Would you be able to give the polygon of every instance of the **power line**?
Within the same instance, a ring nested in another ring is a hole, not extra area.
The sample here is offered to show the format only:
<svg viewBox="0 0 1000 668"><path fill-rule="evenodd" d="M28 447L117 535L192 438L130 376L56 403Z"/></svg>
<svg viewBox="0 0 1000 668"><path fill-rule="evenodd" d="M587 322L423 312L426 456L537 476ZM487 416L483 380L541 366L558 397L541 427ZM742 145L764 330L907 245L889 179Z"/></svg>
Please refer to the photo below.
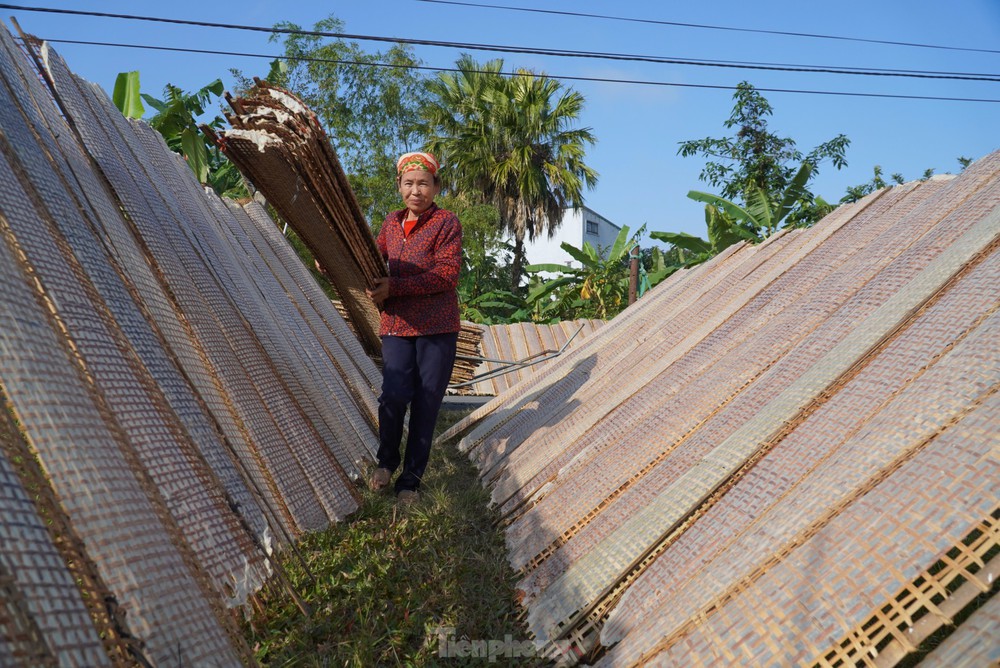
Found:
<svg viewBox="0 0 1000 668"><path fill-rule="evenodd" d="M421 2L524 12L589 18L681 27L800 37L857 42L908 47L988 53L999 54L1000 50L927 44L808 33L699 24L597 14L499 5L451 0L417 0Z"/></svg>
<svg viewBox="0 0 1000 668"><path fill-rule="evenodd" d="M670 58L644 55L511 46L434 40L425 40L273 27L252 26L224 23L65 9L36 7L28 7L0 4L0 8L51 13L167 23L172 24L284 34L288 34L395 43L508 53L600 59L635 62L788 72L855 75L860 76L879 76L970 81L1000 82L1000 75L972 73L935 72L929 71L787 65L781 64Z"/></svg>
<svg viewBox="0 0 1000 668"><path fill-rule="evenodd" d="M280 55L149 45L76 40L48 39L50 43L128 48L175 52L295 61L315 62L440 72L463 72L458 68L449 68L415 65L406 65L297 56L293 57ZM888 94L815 90L770 88L754 87L761 92L893 99L987 103L1000 103L1000 99ZM546 74L549 78L564 81L575 81L719 90L736 90L737 86L684 83L629 79ZM532 72L500 72L502 76L512 77L521 76L535 76ZM472 71L480 73L489 73L484 71Z"/></svg>

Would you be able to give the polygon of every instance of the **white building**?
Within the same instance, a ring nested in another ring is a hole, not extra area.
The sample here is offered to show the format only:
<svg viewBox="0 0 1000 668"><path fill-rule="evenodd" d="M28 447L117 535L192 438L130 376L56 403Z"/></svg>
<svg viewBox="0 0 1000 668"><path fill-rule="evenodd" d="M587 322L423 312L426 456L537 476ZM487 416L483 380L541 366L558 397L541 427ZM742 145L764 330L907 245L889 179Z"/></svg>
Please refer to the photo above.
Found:
<svg viewBox="0 0 1000 668"><path fill-rule="evenodd" d="M564 211L562 223L551 238L543 234L531 241L525 240L525 254L527 264L553 263L568 266L580 267L580 263L573 258L561 248L561 243L565 242L577 248L582 248L585 242L589 243L605 258L621 228L586 206L576 210L569 208Z"/></svg>

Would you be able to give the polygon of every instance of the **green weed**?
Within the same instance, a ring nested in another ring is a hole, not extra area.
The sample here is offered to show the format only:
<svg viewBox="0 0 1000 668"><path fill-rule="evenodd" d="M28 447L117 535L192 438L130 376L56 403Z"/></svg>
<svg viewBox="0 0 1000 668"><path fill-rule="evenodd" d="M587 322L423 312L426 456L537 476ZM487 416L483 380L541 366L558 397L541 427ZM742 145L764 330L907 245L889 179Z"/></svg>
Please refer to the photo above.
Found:
<svg viewBox="0 0 1000 668"><path fill-rule="evenodd" d="M503 537L471 462L450 443L434 448L418 505L405 510L397 509L391 493L374 493L364 488L361 507L353 516L323 532L306 535L297 546L312 578L289 550L280 558L296 591L311 609L311 616L304 615L286 592L273 585L257 594L254 614L244 624L245 635L262 666L419 666L487 664L487 658L452 658L439 656L439 629L453 627L455 638L524 640L528 637L517 616L513 585L517 578L508 565ZM462 415L443 411L439 430ZM491 665L502 665L511 660L501 657Z"/></svg>

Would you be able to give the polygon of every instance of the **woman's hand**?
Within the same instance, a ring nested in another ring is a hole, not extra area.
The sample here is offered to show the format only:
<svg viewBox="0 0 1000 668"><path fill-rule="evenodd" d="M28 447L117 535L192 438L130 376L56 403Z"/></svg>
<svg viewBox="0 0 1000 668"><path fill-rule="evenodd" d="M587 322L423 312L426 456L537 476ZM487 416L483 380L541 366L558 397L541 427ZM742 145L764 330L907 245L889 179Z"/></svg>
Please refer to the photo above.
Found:
<svg viewBox="0 0 1000 668"><path fill-rule="evenodd" d="M385 301L389 296L389 289L390 279L387 277L380 277L375 279L374 284L374 288L370 289L366 289L366 294L377 306L381 307Z"/></svg>

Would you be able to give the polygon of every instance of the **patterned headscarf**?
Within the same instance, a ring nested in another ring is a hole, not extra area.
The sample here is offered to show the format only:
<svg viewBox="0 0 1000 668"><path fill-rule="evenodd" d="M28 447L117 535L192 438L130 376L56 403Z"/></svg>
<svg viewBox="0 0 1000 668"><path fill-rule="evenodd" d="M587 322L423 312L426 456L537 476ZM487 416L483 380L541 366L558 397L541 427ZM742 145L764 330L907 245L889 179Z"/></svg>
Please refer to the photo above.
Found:
<svg viewBox="0 0 1000 668"><path fill-rule="evenodd" d="M406 172L416 170L422 170L430 172L432 175L436 174L439 168L439 164L436 158L432 154L424 152L411 152L403 155L397 160L397 174L401 175Z"/></svg>

